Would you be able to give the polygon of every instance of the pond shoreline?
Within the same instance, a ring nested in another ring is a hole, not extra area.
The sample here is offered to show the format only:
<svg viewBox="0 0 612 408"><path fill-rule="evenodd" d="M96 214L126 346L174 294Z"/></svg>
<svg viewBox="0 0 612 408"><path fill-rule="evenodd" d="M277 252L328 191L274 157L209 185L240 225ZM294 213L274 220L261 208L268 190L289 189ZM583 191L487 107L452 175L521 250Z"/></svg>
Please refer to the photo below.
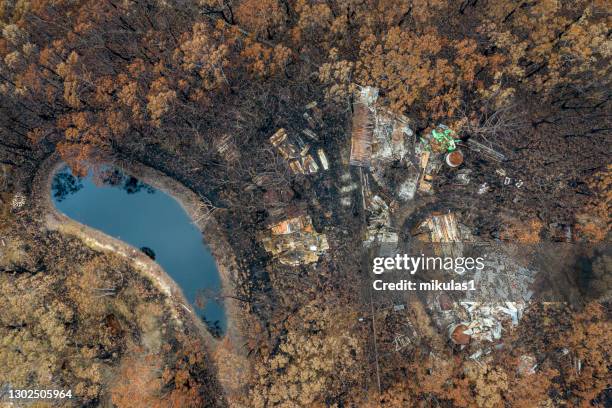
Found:
<svg viewBox="0 0 612 408"><path fill-rule="evenodd" d="M218 347L224 339L229 339L235 344L241 337L238 323L241 312L239 303L231 297L224 298L224 305L227 324L227 328L221 340L213 337L204 323L196 313L185 297L181 288L163 268L137 248L102 232L73 220L60 212L55 206L51 197L51 186L54 176L64 164L59 154L53 153L40 165L33 181L32 195L43 225L50 230L55 230L68 235L76 236L92 249L103 252L109 251L128 259L137 271L150 280L165 296L165 303L172 312L173 318L179 329L185 325L195 328L203 339L212 359L217 367L217 373L220 366L214 355ZM237 263L223 232L213 216L205 220L194 219L203 202L198 195L177 181L154 169L141 164L135 164L109 156L105 162L169 195L178 202L201 233L203 240L213 256L219 275L223 293L231 296L235 291L231 280L238 269Z"/></svg>

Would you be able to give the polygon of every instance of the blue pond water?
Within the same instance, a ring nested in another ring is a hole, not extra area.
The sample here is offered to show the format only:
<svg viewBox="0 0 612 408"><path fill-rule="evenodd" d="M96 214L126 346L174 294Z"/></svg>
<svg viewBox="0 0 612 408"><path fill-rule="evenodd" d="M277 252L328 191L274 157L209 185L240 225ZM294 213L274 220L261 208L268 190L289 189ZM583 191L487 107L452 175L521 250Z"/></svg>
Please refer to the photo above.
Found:
<svg viewBox="0 0 612 408"><path fill-rule="evenodd" d="M204 321L211 327L212 331L224 332L226 327L226 318L223 305L216 300L220 285L220 278L214 259L203 241L201 233L193 224L187 214L175 199L168 195L114 169L105 169L96 173L95 180L91 173L85 178L75 178L67 167L55 174L52 185L51 194L57 209L71 218L139 248L155 259L182 289L184 294Z"/></svg>

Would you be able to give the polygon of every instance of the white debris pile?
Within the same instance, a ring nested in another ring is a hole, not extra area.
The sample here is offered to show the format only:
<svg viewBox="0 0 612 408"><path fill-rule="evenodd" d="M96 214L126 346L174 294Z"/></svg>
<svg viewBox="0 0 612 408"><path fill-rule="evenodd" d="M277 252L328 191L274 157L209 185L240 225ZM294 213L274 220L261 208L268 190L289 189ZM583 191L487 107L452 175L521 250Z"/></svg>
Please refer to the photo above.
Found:
<svg viewBox="0 0 612 408"><path fill-rule="evenodd" d="M487 341L491 342L501 338L504 323L510 324L515 327L521 318L525 307L524 302L506 302L502 305L498 305L486 304L478 302L461 302L461 306L465 308L469 317L469 321L461 322L468 328L462 332L476 341Z"/></svg>
<svg viewBox="0 0 612 408"><path fill-rule="evenodd" d="M519 363L517 369L518 373L523 376L531 375L535 374L536 370L538 366L536 359L533 355L527 354L520 356Z"/></svg>
<svg viewBox="0 0 612 408"><path fill-rule="evenodd" d="M391 229L390 213L389 206L380 196L376 195L368 201L368 226L366 232L366 238L364 241L364 246L368 247L375 242L384 243L398 243L398 234Z"/></svg>
<svg viewBox="0 0 612 408"><path fill-rule="evenodd" d="M505 253L496 251L490 256L486 257L483 262L485 267L481 270L475 270L473 277L479 289L477 292L471 292L467 294L465 301L485 301L488 299L495 299L499 302L504 301L529 301L533 295L533 291L532 286L535 280L536 271L527 268Z"/></svg>
<svg viewBox="0 0 612 408"><path fill-rule="evenodd" d="M382 108L378 108L375 113L375 125L373 131L372 162L383 164L388 163L394 160L401 160L409 153L408 144L413 133L409 126L409 119L402 115L393 113Z"/></svg>
<svg viewBox="0 0 612 408"><path fill-rule="evenodd" d="M417 180L413 179L407 179L401 183L398 188L398 198L402 201L408 201L413 199L415 195L417 188Z"/></svg>
<svg viewBox="0 0 612 408"><path fill-rule="evenodd" d="M16 193L13 197L11 201L11 206L12 210L18 210L25 206L26 202L26 196L21 193Z"/></svg>

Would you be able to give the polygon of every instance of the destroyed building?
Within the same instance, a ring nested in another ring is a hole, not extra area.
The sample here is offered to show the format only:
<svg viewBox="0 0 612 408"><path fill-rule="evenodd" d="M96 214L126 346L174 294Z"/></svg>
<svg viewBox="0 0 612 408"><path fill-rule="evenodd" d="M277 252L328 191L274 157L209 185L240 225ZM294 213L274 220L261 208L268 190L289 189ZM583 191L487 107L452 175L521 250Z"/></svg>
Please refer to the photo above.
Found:
<svg viewBox="0 0 612 408"><path fill-rule="evenodd" d="M449 212L445 214L435 213L431 215L423 221L418 224L413 233L420 241L432 243L434 253L441 256L457 258L462 256L463 250L463 241L469 240L470 233L465 228L461 229L454 213Z"/></svg>
<svg viewBox="0 0 612 408"><path fill-rule="evenodd" d="M289 168L293 174L316 174L319 170L319 166L315 159L310 152L311 145L305 142L298 136L292 140L285 129L281 128L270 137L270 142L276 149L287 163ZM317 155L322 163L324 170L328 170L329 166L324 150L321 148L317 150Z"/></svg>
<svg viewBox="0 0 612 408"><path fill-rule="evenodd" d="M376 195L369 199L367 208L368 212L367 218L368 226L367 224L366 235L363 244L368 247L375 243L379 243L390 244L390 247L394 248L398 241L398 234L391 228L390 212L389 208L385 201L380 197Z"/></svg>
<svg viewBox="0 0 612 408"><path fill-rule="evenodd" d="M354 166L369 168L378 168L396 160L400 161L408 154L409 150L405 139L414 135L409 126L409 118L393 112L384 107L375 104L378 96L378 89L370 87L362 87L353 105L350 164Z"/></svg>
<svg viewBox="0 0 612 408"><path fill-rule="evenodd" d="M378 89L371 87L362 87L353 105L353 110L351 136L351 142L350 165L369 168L371 163L372 147L372 142L375 120L373 104L376 100L378 96Z"/></svg>
<svg viewBox="0 0 612 408"><path fill-rule="evenodd" d="M350 165L367 169L376 183L389 193L393 194L401 201L407 201L413 199L416 192L420 174L415 157L416 138L410 126L410 120L406 117L390 110L378 102L378 89L370 87L362 87L356 98L353 108L351 139ZM386 173L393 164L396 169L392 182Z"/></svg>
<svg viewBox="0 0 612 408"><path fill-rule="evenodd" d="M444 214L433 214L427 218L417 226L416 233L426 233L428 237L428 241L434 243L448 243L461 242L462 240L461 232L460 232L455 214L451 212Z"/></svg>
<svg viewBox="0 0 612 408"><path fill-rule="evenodd" d="M267 230L260 233L259 238L265 249L269 253L282 264L292 266L297 266L303 264L309 264L317 262L320 256L327 252L329 247L326 235L316 232L313 226L311 218L307 215L300 215L300 216L289 218L270 226Z"/></svg>
<svg viewBox="0 0 612 408"><path fill-rule="evenodd" d="M537 272L522 265L515 259L516 249L510 248L508 244L498 245L478 243L477 247L472 246L470 250L477 248L482 256L483 268L470 271L463 275L463 279L473 280L477 289L454 295L452 300L447 293L442 292L428 301L433 320L441 331L447 330L449 341L460 348L470 347L470 358L477 359L489 353L494 345L502 341L503 333L518 325L524 311L528 306L533 293L533 285ZM451 243L459 241L467 242L471 237L457 221L453 213L441 215L432 215L417 227L428 242ZM463 254L445 253L443 255L457 257ZM450 248L456 250L457 244L452 244ZM462 250L464 243L458 244Z"/></svg>

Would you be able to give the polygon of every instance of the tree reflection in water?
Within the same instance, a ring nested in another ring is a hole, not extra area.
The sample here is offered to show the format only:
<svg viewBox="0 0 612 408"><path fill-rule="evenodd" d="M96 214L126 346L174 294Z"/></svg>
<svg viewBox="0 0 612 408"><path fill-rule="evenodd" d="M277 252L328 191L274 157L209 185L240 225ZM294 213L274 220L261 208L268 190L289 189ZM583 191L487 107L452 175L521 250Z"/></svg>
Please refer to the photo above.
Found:
<svg viewBox="0 0 612 408"><path fill-rule="evenodd" d="M76 177L71 174L70 170L66 168L57 173L54 177L52 183L52 193L54 198L59 202L63 201L67 196L73 194L77 192L83 188L83 184L81 183L81 179Z"/></svg>
<svg viewBox="0 0 612 408"><path fill-rule="evenodd" d="M130 194L134 194L143 191L149 194L154 194L155 190L147 184L142 182L133 176L126 175L118 169L114 168L105 167L94 172L94 180L97 184L120 188ZM51 188L53 196L58 202L63 201L66 197L75 193L83 188L82 179L81 177L74 176L67 166L54 175Z"/></svg>

